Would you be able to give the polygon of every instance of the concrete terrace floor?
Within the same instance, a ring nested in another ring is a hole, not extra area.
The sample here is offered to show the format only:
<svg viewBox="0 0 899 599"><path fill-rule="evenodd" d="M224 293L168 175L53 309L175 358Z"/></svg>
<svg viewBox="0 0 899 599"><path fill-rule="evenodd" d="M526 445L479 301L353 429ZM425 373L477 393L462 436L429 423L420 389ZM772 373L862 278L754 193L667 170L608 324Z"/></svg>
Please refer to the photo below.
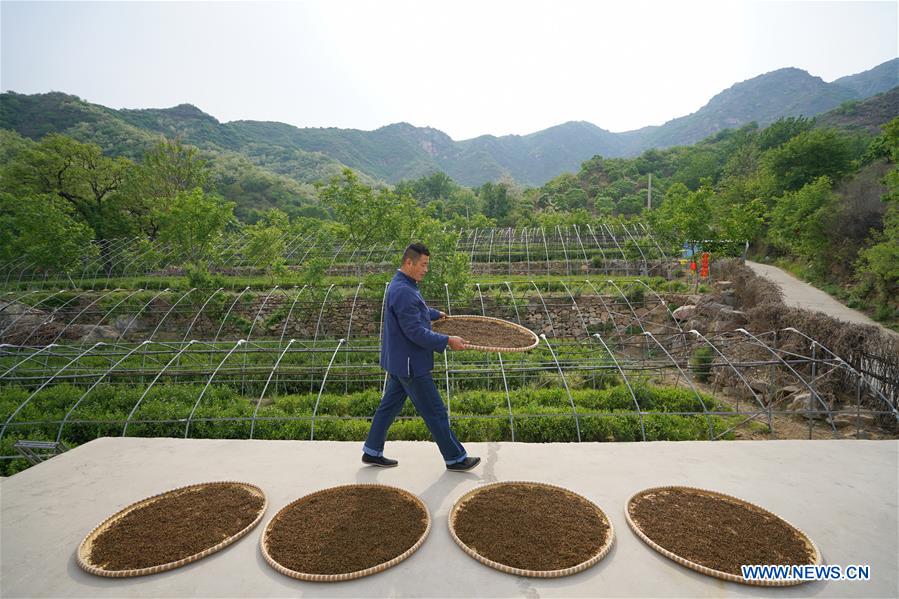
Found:
<svg viewBox="0 0 899 599"><path fill-rule="evenodd" d="M897 596L897 481L899 441L770 441L567 444L468 443L469 453L485 459L472 473L446 473L434 443L388 442L388 455L401 460L398 469L376 469L360 465L360 442L329 442L105 438L94 441L0 482L2 538L0 558L0 596L5 597L580 597L696 597L741 596L893 597ZM642 543L627 526L623 511L628 496L643 488L667 484L683 484L718 490L757 503L800 527L815 541L829 565L871 564L870 582L814 582L787 588L751 587L710 578L677 565ZM428 539L414 556L383 573L343 583L305 583L278 574L263 561L258 545L264 526L279 509L297 497L330 486L355 482L393 484L422 497L432 513L433 527ZM499 480L537 480L567 487L598 503L611 518L617 537L613 549L598 565L574 576L546 580L515 577L488 568L468 557L454 544L447 529L447 512L458 497L475 486ZM74 552L85 535L103 519L134 501L179 486L213 480L241 480L259 485L268 494L269 508L261 523L246 537L222 551L187 566L157 575L127 579L98 578L85 573L75 563Z"/></svg>

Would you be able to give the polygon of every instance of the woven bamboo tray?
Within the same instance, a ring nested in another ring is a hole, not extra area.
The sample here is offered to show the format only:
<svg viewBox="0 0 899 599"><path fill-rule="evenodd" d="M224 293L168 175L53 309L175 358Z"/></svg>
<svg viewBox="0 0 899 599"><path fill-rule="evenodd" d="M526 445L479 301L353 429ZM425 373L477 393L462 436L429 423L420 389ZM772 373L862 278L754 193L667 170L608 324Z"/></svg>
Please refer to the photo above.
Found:
<svg viewBox="0 0 899 599"><path fill-rule="evenodd" d="M465 349L494 352L525 352L534 349L539 343L539 338L534 332L516 323L497 318L491 317L472 315L460 315L458 316L447 316L445 320L459 319L474 320L488 322L497 326L504 327L518 331L532 337L532 341L529 345L521 347L499 347L471 344L466 344Z"/></svg>
<svg viewBox="0 0 899 599"><path fill-rule="evenodd" d="M131 504L108 518L92 530L79 545L77 552L77 564L88 573L105 577L132 577L153 574L177 568L198 560L222 549L243 537L259 523L267 508L267 499L264 492L258 486L238 481L218 481L184 486L152 496ZM114 523L136 509L187 490L216 485L239 485L254 495L263 498L263 504L256 518L243 529L218 543L200 552L179 560L145 568L122 570L106 570L91 563L90 558L92 546L96 538Z"/></svg>
<svg viewBox="0 0 899 599"><path fill-rule="evenodd" d="M706 575L737 583L754 586L769 586L780 587L797 585L807 581L803 580L748 580L736 575L707 567L682 557L660 546L643 533L638 526L632 519L629 512L631 504L637 496L651 492L678 489L693 490L728 499L778 518L798 533L814 557L814 565L821 565L823 561L821 554L814 542L800 529L778 515L757 505L739 498L719 492L695 487L679 486L664 486L645 489L633 494L628 500L625 506L625 516L628 524L637 536L652 548L666 557L686 567Z"/></svg>
<svg viewBox="0 0 899 599"><path fill-rule="evenodd" d="M572 575L592 567L606 556L615 541L615 531L612 522L601 508L586 498L568 489L546 483L530 481L501 481L480 486L468 492L458 499L450 510L448 521L449 531L454 541L463 551L476 560L488 566L506 573L515 575L539 578L551 578ZM521 484L538 486L562 491L586 501L592 505L608 525L609 529L605 544L589 559L572 567L555 570L532 570L513 567L492 560L481 555L472 549L459 538L455 531L455 522L458 511L471 497L484 490L493 487L507 484Z"/></svg>
<svg viewBox="0 0 899 599"><path fill-rule="evenodd" d="M403 489L389 485L377 484L349 484L330 487L306 495L295 500L283 508L268 522L260 540L260 548L264 558L271 567L283 575L306 581L319 582L337 582L350 580L367 576L381 572L405 560L418 550L427 537L431 529L432 521L427 507L419 497ZM281 513L298 503L328 491L350 487L377 487L395 491L412 500L422 509L426 518L426 527L419 539L407 550L393 559L359 571L337 574L320 574L299 572L283 566L270 555L267 548L267 542L269 533L273 524Z"/></svg>

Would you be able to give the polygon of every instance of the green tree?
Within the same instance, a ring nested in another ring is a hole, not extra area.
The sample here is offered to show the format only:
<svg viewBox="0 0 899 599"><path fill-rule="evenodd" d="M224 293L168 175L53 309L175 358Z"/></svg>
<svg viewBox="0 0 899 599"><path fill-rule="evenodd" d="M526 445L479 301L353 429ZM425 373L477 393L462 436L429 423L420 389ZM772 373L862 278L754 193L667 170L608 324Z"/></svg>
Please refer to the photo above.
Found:
<svg viewBox="0 0 899 599"><path fill-rule="evenodd" d="M831 189L831 181L827 176L822 176L797 191L787 193L777 201L773 210L769 234L771 241L779 247L808 260L819 274L826 261L827 254L828 238L824 224L829 213L838 197Z"/></svg>
<svg viewBox="0 0 899 599"><path fill-rule="evenodd" d="M445 299L447 289L452 298L466 298L470 292L470 282L471 276L469 256L456 251L457 232L447 228L439 221L425 217L419 221L414 234L416 240L419 240L427 246L430 252L429 272L420 285L422 293L425 297L437 300Z"/></svg>
<svg viewBox="0 0 899 599"><path fill-rule="evenodd" d="M885 318L895 318L899 307L899 237L899 202L892 201L884 218L884 228L882 232L874 232L872 236L874 243L869 247L860 251L858 264L859 278L864 285L872 289L878 307L877 316Z"/></svg>
<svg viewBox="0 0 899 599"><path fill-rule="evenodd" d="M764 156L764 163L773 176L778 189L784 191L795 191L823 176L827 177L832 181L838 181L852 170L853 150L851 141L847 136L832 129L814 129L797 135L779 147L768 151Z"/></svg>
<svg viewBox="0 0 899 599"><path fill-rule="evenodd" d="M784 117L776 121L761 131L758 137L758 148L763 151L780 146L796 136L811 130L814 125L814 120L799 115L799 117Z"/></svg>
<svg viewBox="0 0 899 599"><path fill-rule="evenodd" d="M715 222L715 228L719 236L725 239L733 241L753 241L763 232L764 224L765 205L761 200L755 199L745 203L725 205L719 209Z"/></svg>
<svg viewBox="0 0 899 599"><path fill-rule="evenodd" d="M894 165L885 179L888 191L884 198L888 205L884 220L883 232L872 231L872 245L860 252L857 264L859 273L858 277L864 286L873 290L878 309L875 315L884 318L895 318L899 308L899 250L899 166L895 166L899 161L899 116L886 124L879 145Z"/></svg>
<svg viewBox="0 0 899 599"><path fill-rule="evenodd" d="M61 134L48 134L38 143L20 151L14 160L3 169L3 190L19 197L47 194L53 194L67 201L80 216L94 231L97 239L104 240L133 231L134 221L130 206L118 192L133 163L125 158L111 158L104 156L98 146L91 144L84 144Z"/></svg>
<svg viewBox="0 0 899 599"><path fill-rule="evenodd" d="M156 216L160 224L160 239L169 246L184 263L200 273L206 272L210 263L214 257L213 250L221 239L227 225L234 220L234 203L226 201L219 196L205 193L199 187L189 192L181 192L177 193L168 210L159 212Z"/></svg>
<svg viewBox="0 0 899 599"><path fill-rule="evenodd" d="M201 157L197 148L183 144L180 139L170 140L164 138L144 155L142 162L132 169L123 187L123 193L131 198L134 212L140 220L141 227L151 238L155 238L159 230L159 223L155 220L156 216L167 211L172 200L179 192L184 192L199 188L209 192L211 171L207 161Z"/></svg>
<svg viewBox="0 0 899 599"><path fill-rule="evenodd" d="M509 214L512 208L512 204L508 187L502 183L497 183L487 182L480 187L479 191L479 195L484 208L484 213L487 217L500 221L504 220Z"/></svg>
<svg viewBox="0 0 899 599"><path fill-rule="evenodd" d="M723 166L722 153L717 148L697 146L686 149L680 158L675 161L676 172L672 180L682 183L691 189L697 189L703 184L704 180L716 181Z"/></svg>
<svg viewBox="0 0 899 599"><path fill-rule="evenodd" d="M455 190L458 187L448 175L442 172L438 171L433 173L411 181L407 180L401 181L395 186L395 190L398 194L411 196L418 200L423 206L437 200L446 200Z"/></svg>
<svg viewBox="0 0 899 599"><path fill-rule="evenodd" d="M321 190L320 195L322 202L332 210L336 220L346 225L351 244L360 247L366 247L376 243L381 244L403 239L408 239L419 212L414 200L409 195L399 195L387 189L375 190L359 181L355 174L347 168L341 176L333 178L328 186Z"/></svg>
<svg viewBox="0 0 899 599"><path fill-rule="evenodd" d="M67 273L81 266L82 259L94 257L97 251L92 242L95 234L90 227L75 218L73 206L54 194L43 194L17 198L5 193L0 193L0 225L3 231L3 243L0 252L5 260L21 257L42 271Z"/></svg>
<svg viewBox="0 0 899 599"><path fill-rule="evenodd" d="M629 194L622 197L616 204L615 210L618 214L627 216L638 215L641 213L645 204L645 200L636 194Z"/></svg>
<svg viewBox="0 0 899 599"><path fill-rule="evenodd" d="M246 249L247 256L254 266L260 267L269 276L271 283L275 283L276 276L283 275L286 271L286 267L284 254L286 249L285 235L289 229L289 223L287 215L280 210L272 209L261 220L254 224L246 227L245 231L249 240Z"/></svg>
<svg viewBox="0 0 899 599"><path fill-rule="evenodd" d="M699 249L702 241L711 239L715 236L712 228L710 211L714 194L710 187L703 187L696 191L690 191L683 183L676 183L668 189L661 207L650 212L650 220L656 230L669 240L680 244L687 243L694 253Z"/></svg>

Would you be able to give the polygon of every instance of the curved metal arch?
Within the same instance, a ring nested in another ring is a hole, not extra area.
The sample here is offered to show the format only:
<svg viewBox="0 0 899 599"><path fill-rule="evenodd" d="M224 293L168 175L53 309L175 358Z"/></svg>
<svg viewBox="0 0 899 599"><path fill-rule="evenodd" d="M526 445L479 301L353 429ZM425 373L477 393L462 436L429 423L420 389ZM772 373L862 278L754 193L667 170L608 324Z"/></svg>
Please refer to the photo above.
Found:
<svg viewBox="0 0 899 599"><path fill-rule="evenodd" d="M602 295L588 279L585 279L585 281L592 290L596 296L600 301L604 309L609 316L619 338L623 336L620 328L614 316L614 313L610 309L606 303Z"/></svg>
<svg viewBox="0 0 899 599"><path fill-rule="evenodd" d="M666 355L674 366L684 377L703 409L709 430L709 440L713 440L714 431L708 410L698 391L692 381L692 380L680 366L663 345L655 337L651 332L644 332L643 334L651 338Z"/></svg>
<svg viewBox="0 0 899 599"><path fill-rule="evenodd" d="M640 225L646 235L654 244L659 251L662 260L667 261L668 257L660 245L657 241L651 230L641 223Z"/></svg>
<svg viewBox="0 0 899 599"><path fill-rule="evenodd" d="M817 400L821 404L828 416L832 416L831 410L829 410L826 404L814 388L786 361L773 349L754 335L743 328L739 328L735 330L753 339L758 344L764 348L783 365L792 372ZM836 435L836 428L832 421L830 423L835 437Z"/></svg>
<svg viewBox="0 0 899 599"><path fill-rule="evenodd" d="M246 339L239 339L236 343L227 353L223 359L219 363L213 371L204 387L198 397L187 419L185 426L184 439L188 438L190 425L196 410L200 404L213 379L223 365L236 349L246 343Z"/></svg>
<svg viewBox="0 0 899 599"><path fill-rule="evenodd" d="M503 362L502 353L497 351L500 366L507 404L511 435L511 441L515 442L515 437L514 420L508 384Z"/></svg>
<svg viewBox="0 0 899 599"><path fill-rule="evenodd" d="M644 418L644 413L641 408L627 377L613 353L599 333L596 333L591 336L600 341L609 356L612 360L631 396L637 412L640 423L642 440L647 441L646 436Z"/></svg>
<svg viewBox="0 0 899 599"><path fill-rule="evenodd" d="M640 328L642 333L646 334L647 331L643 325L642 321L636 313L632 305L628 299L622 291L618 286L613 280L610 279L606 282L609 283L617 290L619 294L625 302L637 323Z"/></svg>
<svg viewBox="0 0 899 599"><path fill-rule="evenodd" d="M537 292L539 298L543 307L545 313L550 326L553 333L553 337L556 338L557 337L555 329L553 322L541 293L534 281L529 281L533 286Z"/></svg>
<svg viewBox="0 0 899 599"><path fill-rule="evenodd" d="M34 289L27 292L13 299L3 307L0 307L0 313L4 312L8 308L13 304L21 302L21 300L30 295L32 295L41 291L40 289Z"/></svg>
<svg viewBox="0 0 899 599"><path fill-rule="evenodd" d="M648 261L642 248L633 236L623 221L621 221L621 217L619 215L619 220L621 223L625 233L627 235L637 248L643 261L644 269L644 273L648 275L649 271Z"/></svg>
<svg viewBox="0 0 899 599"><path fill-rule="evenodd" d="M612 241L615 245L618 250L622 260L626 263L626 272L629 271L627 264L628 261L626 257L625 253L618 240L611 228L607 223L602 223L601 226L604 226L608 232L610 237Z"/></svg>
<svg viewBox="0 0 899 599"><path fill-rule="evenodd" d="M134 291L118 302L99 319L95 324L95 326L99 326L108 318L111 313L123 303L138 293L145 291L146 290L142 288L137 289L139 290Z"/></svg>
<svg viewBox="0 0 899 599"><path fill-rule="evenodd" d="M565 257L566 267L566 272L567 276L571 276L571 268L568 254L567 249L565 245L565 241L559 225L556 225L556 229L559 235L564 257Z"/></svg>
<svg viewBox="0 0 899 599"><path fill-rule="evenodd" d="M584 257L585 263L589 263L589 259L587 256L585 248L580 236L578 228L576 224L572 224L572 227L575 233L577 241L581 248Z"/></svg>
<svg viewBox="0 0 899 599"><path fill-rule="evenodd" d="M7 369L4 373L0 374L0 381L10 373L21 365L33 359L40 354L45 351L59 346L55 344L49 344L24 358ZM0 344L0 347L16 347L21 349L28 347L22 345Z"/></svg>
<svg viewBox="0 0 899 599"><path fill-rule="evenodd" d="M838 355L815 339L807 335L794 327L787 327L780 330L794 332L817 345L826 351L838 361L838 365L843 366L862 380L865 380L861 373ZM869 389L879 396L882 401L889 407L895 418L899 419L899 410L897 410L881 391L875 388L867 381L865 382Z"/></svg>
<svg viewBox="0 0 899 599"><path fill-rule="evenodd" d="M608 260L605 254L602 244L598 240L594 231L591 225L587 224L587 228L593 238L594 242L596 246L599 250L602 257L605 273L608 274Z"/></svg>
<svg viewBox="0 0 899 599"><path fill-rule="evenodd" d="M686 340L685 333L677 320L673 316L673 314L669 307L667 302L653 289L642 280L638 278L637 283L641 284L655 296L663 307L670 318L673 321L681 336L684 344L686 345Z"/></svg>
<svg viewBox="0 0 899 599"><path fill-rule="evenodd" d="M152 340L155 335L158 331L162 324L168 317L177 305L186 298L186 297L198 289L195 286L181 296L169 309L165 314L162 319L158 322L152 333L148 339Z"/></svg>
<svg viewBox="0 0 899 599"><path fill-rule="evenodd" d="M311 421L310 436L310 440L314 440L315 421L318 407L327 379L327 377L335 358L341 347L346 340L344 339L340 339L336 348L335 349L324 375L316 401L314 405Z"/></svg>
<svg viewBox="0 0 899 599"><path fill-rule="evenodd" d="M250 290L250 286L246 286L235 298L229 308L222 320L215 336L213 340L213 344L217 343L219 336L233 309L236 304L245 293Z"/></svg>
<svg viewBox="0 0 899 599"><path fill-rule="evenodd" d="M6 420L0 430L0 440L3 437L11 421L35 396L71 365L79 360L85 355L97 347L103 345L107 345L103 342L99 342L83 351L77 356L71 360L65 365L57 370L53 375L46 380L25 399L10 415Z"/></svg>
<svg viewBox="0 0 899 599"><path fill-rule="evenodd" d="M547 273L550 273L551 270L550 265L550 258L548 250L548 245L546 239L544 226L543 228L542 226L537 229L540 231L544 247L546 259L546 265Z"/></svg>
<svg viewBox="0 0 899 599"><path fill-rule="evenodd" d="M56 292L46 297L30 307L17 317L8 325L0 331L0 338L11 328L20 320L27 315L29 310L33 310L48 300L56 296L69 290L64 289Z"/></svg>
<svg viewBox="0 0 899 599"><path fill-rule="evenodd" d="M252 321L245 341L250 342L256 323L260 318L262 313L268 301L276 290L280 287L277 285L271 289L264 299ZM246 352L244 354L243 366L241 372L241 393L244 389L244 371L247 364L248 356Z"/></svg>
<svg viewBox="0 0 899 599"><path fill-rule="evenodd" d="M545 334L541 333L540 337L547 345L549 349L563 383L565 389L574 415L578 442L581 442L581 437L579 421L579 416L576 407L561 366L551 345Z"/></svg>
<svg viewBox="0 0 899 599"><path fill-rule="evenodd" d="M74 301L91 292L93 290L84 290L71 298L50 312L50 313L42 322L32 329L31 333L22 341L20 345L25 346L34 334L44 326L54 321L57 313Z"/></svg>
<svg viewBox="0 0 899 599"><path fill-rule="evenodd" d="M521 325L521 320L519 312L513 291L508 281L503 281L509 291L518 324Z"/></svg>
<svg viewBox="0 0 899 599"><path fill-rule="evenodd" d="M68 410L60 424L56 437L56 443L60 442L63 430L69 418L90 392L95 388L112 372L124 361L128 358L144 345L151 343L151 341L146 340L129 351L112 366L101 374L97 379L79 398L72 407Z"/></svg>
<svg viewBox="0 0 899 599"><path fill-rule="evenodd" d="M291 316L297 302L300 297L307 287L308 286L304 284L302 288L297 293L285 318L284 323L281 334L279 338L279 345L283 343L283 339ZM293 289L297 289L294 286Z"/></svg>
<svg viewBox="0 0 899 599"><path fill-rule="evenodd" d="M192 320L183 337L181 342L186 342L189 335L195 324L205 308L215 295L224 290L225 288L219 287L205 300Z"/></svg>
<svg viewBox="0 0 899 599"><path fill-rule="evenodd" d="M563 287L568 294L572 302L579 319L581 322L586 337L589 338L590 334L585 321L577 303L573 295L567 285L564 281L560 281Z"/></svg>
<svg viewBox="0 0 899 599"><path fill-rule="evenodd" d="M168 367L179 358L181 354L198 342L196 340L192 339L177 352L162 369L159 370L149 385L144 391L126 418L121 437L125 436L132 417L144 399L155 384L164 373Z"/></svg>
<svg viewBox="0 0 899 599"><path fill-rule="evenodd" d="M122 340L124 336L134 323L143 311L154 301L160 296L164 293L169 292L171 288L166 288L160 291L143 305L135 314L129 322L127 326L122 330L116 340L117 343Z"/></svg>
<svg viewBox="0 0 899 599"><path fill-rule="evenodd" d="M259 397L252 416L250 434L249 439L253 440L257 415L261 405L262 401L272 379L285 354L286 354L292 344L296 342L296 339L290 339L288 343L277 359L270 373Z"/></svg>
<svg viewBox="0 0 899 599"><path fill-rule="evenodd" d="M91 307L104 298L111 294L122 290L123 289L116 288L100 296L86 306L72 319L68 322L52 341L52 343L56 343L74 322Z"/></svg>
<svg viewBox="0 0 899 599"><path fill-rule="evenodd" d="M695 329L691 329L689 333L693 334L705 341L729 366L749 391L762 411L757 412L751 416L716 436L718 438L739 427L763 413L767 414L769 430L773 433L774 431L772 414L770 408L766 406L733 363L728 359L726 355L722 352L707 338Z"/></svg>
<svg viewBox="0 0 899 599"><path fill-rule="evenodd" d="M328 289L325 295L321 305L319 316L317 321L313 339L312 347L314 348L316 344L320 325L322 318L325 305L330 294L335 285L331 284Z"/></svg>

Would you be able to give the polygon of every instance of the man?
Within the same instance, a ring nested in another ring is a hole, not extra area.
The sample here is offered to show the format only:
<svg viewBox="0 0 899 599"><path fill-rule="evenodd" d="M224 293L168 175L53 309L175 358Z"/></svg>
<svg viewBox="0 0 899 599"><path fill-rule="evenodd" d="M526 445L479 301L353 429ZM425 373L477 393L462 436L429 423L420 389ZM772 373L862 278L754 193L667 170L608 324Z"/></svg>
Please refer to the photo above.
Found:
<svg viewBox="0 0 899 599"><path fill-rule="evenodd" d="M406 247L401 265L388 287L384 309L384 327L380 363L388 374L384 395L374 415L371 427L363 448L362 462L381 467L395 467L399 461L386 458L383 451L388 429L401 410L407 396L411 399L418 413L422 416L444 459L447 470L459 472L473 469L481 460L477 457L469 457L451 430L447 411L431 375L434 364L433 351L462 350L467 344L462 338L435 333L431 329L431 322L447 315L426 305L418 289L418 284L429 271L429 251L422 243L414 243Z"/></svg>

